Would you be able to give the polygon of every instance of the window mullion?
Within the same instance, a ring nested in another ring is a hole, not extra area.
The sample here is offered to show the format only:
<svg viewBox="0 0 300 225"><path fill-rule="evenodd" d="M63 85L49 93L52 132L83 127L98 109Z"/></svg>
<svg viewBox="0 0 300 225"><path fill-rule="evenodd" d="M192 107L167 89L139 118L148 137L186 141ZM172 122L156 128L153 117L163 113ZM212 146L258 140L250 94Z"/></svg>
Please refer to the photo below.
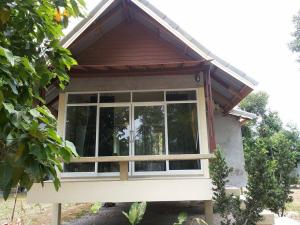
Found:
<svg viewBox="0 0 300 225"><path fill-rule="evenodd" d="M165 101L164 106L164 112L165 128L165 149L166 155L169 155L168 140L168 125L167 121L168 123L167 116L167 105ZM169 160L166 160L166 171L169 171Z"/></svg>
<svg viewBox="0 0 300 225"><path fill-rule="evenodd" d="M98 157L99 147L99 128L100 112L100 107L98 106L97 105L96 121L96 137L95 142L96 140L95 147L95 157ZM95 165L95 173L98 173L98 164L100 163L96 162Z"/></svg>

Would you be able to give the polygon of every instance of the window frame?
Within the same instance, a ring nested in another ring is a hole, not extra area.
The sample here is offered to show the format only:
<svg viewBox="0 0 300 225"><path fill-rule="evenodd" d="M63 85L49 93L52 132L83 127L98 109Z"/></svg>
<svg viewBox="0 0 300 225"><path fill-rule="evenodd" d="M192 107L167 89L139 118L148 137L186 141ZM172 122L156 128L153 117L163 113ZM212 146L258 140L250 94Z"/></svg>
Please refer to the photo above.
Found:
<svg viewBox="0 0 300 225"><path fill-rule="evenodd" d="M63 130L62 135L65 140L66 129L67 115L67 106L97 106L96 121L96 134L95 153L95 157L99 156L98 155L99 147L99 127L100 111L100 107L129 107L130 115L129 114L130 125L130 129L133 130L134 110L134 106L143 106L162 105L164 108L165 138L165 152L167 156L169 154L168 139L168 123L167 112L168 104L178 104L195 103L197 110L197 124L199 139L199 153L201 153L201 145L202 147L201 138L202 132L200 122L200 109L199 88L184 88L180 89L162 89L140 90L121 90L113 91L115 90L107 91L77 91L65 92L66 97L65 98L64 113ZM131 177L161 176L186 175L204 175L204 169L205 163L201 163L201 169L185 170L169 170L169 160L166 160L166 171L152 171L134 172L134 162L129 162L129 170L128 175ZM121 174L118 172L110 172L98 173L98 164L99 163L95 162L95 172L61 172L61 177L71 178L74 177L116 177ZM140 102L133 102L133 92L158 92L160 91L164 93L164 101ZM101 93L130 93L130 102L100 103L100 97ZM166 101L166 91L195 91L196 95L196 100L191 100ZM97 94L97 103L68 103L68 96L72 94ZM129 143L129 155L134 155L134 143Z"/></svg>

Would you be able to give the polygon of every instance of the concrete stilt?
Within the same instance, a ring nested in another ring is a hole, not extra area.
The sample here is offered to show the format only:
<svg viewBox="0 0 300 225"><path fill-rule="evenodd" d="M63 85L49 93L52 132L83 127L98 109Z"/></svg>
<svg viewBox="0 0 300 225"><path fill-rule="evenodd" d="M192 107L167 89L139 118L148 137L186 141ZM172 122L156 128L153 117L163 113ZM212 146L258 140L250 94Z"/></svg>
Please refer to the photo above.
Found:
<svg viewBox="0 0 300 225"><path fill-rule="evenodd" d="M213 220L213 204L212 200L206 200L208 201L204 201L205 218L205 219L208 224L209 225L214 225Z"/></svg>
<svg viewBox="0 0 300 225"><path fill-rule="evenodd" d="M52 210L52 225L61 225L61 203L55 203L54 205L53 203Z"/></svg>

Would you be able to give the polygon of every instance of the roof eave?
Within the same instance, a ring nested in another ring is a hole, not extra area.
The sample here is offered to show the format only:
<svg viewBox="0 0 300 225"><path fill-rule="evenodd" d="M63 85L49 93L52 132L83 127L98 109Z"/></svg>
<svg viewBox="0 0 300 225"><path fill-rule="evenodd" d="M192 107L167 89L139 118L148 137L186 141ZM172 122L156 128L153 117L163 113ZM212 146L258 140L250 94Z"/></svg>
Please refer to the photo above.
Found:
<svg viewBox="0 0 300 225"><path fill-rule="evenodd" d="M257 118L257 115L254 114L237 108L232 109L229 113L231 115L244 118L247 119L252 120Z"/></svg>
<svg viewBox="0 0 300 225"><path fill-rule="evenodd" d="M64 48L68 48L76 39L77 38L102 14L115 0L103 0L98 4L97 4L95 8L89 13L87 17L83 19L66 35L60 42Z"/></svg>

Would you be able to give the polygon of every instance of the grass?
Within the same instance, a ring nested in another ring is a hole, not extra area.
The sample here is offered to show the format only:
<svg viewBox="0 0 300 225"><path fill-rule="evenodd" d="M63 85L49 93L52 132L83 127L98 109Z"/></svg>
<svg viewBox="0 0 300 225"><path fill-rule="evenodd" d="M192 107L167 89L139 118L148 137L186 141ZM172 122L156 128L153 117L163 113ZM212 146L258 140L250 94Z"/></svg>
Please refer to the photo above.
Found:
<svg viewBox="0 0 300 225"><path fill-rule="evenodd" d="M52 204L33 204L26 201L26 194L19 194L16 206L14 220L15 224L18 220L23 225L47 225L51 223L51 214ZM82 203L78 204L62 204L62 221L65 222L77 219L84 215L89 213L90 211L91 204L85 204ZM0 196L0 224L4 224L6 222L10 221L12 211L14 202L14 197L9 197L8 201L4 201Z"/></svg>

